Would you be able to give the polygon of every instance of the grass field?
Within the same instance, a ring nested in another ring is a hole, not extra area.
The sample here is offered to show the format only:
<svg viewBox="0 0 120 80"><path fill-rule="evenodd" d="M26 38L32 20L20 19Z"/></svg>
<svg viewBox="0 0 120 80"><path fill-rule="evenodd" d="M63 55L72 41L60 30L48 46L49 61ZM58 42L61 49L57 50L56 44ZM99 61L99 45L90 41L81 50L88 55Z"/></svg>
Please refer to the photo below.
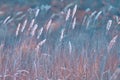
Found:
<svg viewBox="0 0 120 80"><path fill-rule="evenodd" d="M38 3L41 2L36 0L36 2L33 0L33 4L28 2L30 0L22 1L15 1L16 5L11 2L7 2L7 0L3 1L5 2L0 2L1 6L0 7L0 80L120 80L120 11L119 6L116 1L112 6L111 2L99 1L90 1L92 2L80 0L71 1L73 0L52 0L44 2ZM91 2L91 5L86 5ZM116 2L116 6L114 5Z"/></svg>

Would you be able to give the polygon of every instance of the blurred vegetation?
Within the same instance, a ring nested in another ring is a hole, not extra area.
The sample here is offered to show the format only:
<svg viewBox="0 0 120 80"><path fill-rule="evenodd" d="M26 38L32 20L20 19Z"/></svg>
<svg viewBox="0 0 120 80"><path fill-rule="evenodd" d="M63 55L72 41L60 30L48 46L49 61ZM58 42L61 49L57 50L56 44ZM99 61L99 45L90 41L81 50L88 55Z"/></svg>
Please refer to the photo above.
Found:
<svg viewBox="0 0 120 80"><path fill-rule="evenodd" d="M78 4L81 10L82 9L91 8L92 9L96 8L96 10L99 9L107 4L108 5L110 5L114 7L119 8L120 7L119 3L120 5L120 0L63 0L65 2L63 3L64 5L67 1L67 3L71 2L75 3L74 2ZM12 6L17 5L30 5L32 7L44 5L51 5L52 2L59 2L57 4L61 2L59 1L63 1L61 0L2 0L1 2L0 0L0 4L3 4L14 5Z"/></svg>
<svg viewBox="0 0 120 80"><path fill-rule="evenodd" d="M26 5L24 4L29 5L39 4L37 5L46 4L50 4L51 0L2 0L0 3L1 4L9 4L13 5L15 4Z"/></svg>

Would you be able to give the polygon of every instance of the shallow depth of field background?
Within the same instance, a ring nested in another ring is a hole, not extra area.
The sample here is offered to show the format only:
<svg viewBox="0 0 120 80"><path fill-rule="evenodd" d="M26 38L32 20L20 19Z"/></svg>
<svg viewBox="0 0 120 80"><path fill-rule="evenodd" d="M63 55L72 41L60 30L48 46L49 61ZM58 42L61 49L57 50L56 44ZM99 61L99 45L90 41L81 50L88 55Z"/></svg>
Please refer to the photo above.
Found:
<svg viewBox="0 0 120 80"><path fill-rule="evenodd" d="M0 0L0 80L120 80L120 0Z"/></svg>

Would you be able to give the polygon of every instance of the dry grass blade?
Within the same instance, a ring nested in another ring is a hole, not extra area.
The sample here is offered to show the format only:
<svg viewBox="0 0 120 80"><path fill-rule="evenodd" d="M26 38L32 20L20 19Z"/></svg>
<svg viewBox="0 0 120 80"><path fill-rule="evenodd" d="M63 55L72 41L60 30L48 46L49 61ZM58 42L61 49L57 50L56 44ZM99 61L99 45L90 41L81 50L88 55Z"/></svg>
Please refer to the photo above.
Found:
<svg viewBox="0 0 120 80"><path fill-rule="evenodd" d="M114 37L113 38L110 42L108 46L108 49L107 49L109 53L112 47L113 47L115 43L117 38L118 38L118 35L117 35Z"/></svg>
<svg viewBox="0 0 120 80"><path fill-rule="evenodd" d="M27 18L24 22L22 27L21 32L23 32L27 24Z"/></svg>
<svg viewBox="0 0 120 80"><path fill-rule="evenodd" d="M74 7L72 15L72 17L73 19L77 10L77 3Z"/></svg>
<svg viewBox="0 0 120 80"><path fill-rule="evenodd" d="M19 22L16 32L16 36L18 36L21 24Z"/></svg>
<svg viewBox="0 0 120 80"><path fill-rule="evenodd" d="M73 21L72 28L73 30L75 28L76 22L76 16Z"/></svg>
<svg viewBox="0 0 120 80"><path fill-rule="evenodd" d="M69 19L71 11L71 9L68 9L66 17L65 21L66 20L67 21Z"/></svg>
<svg viewBox="0 0 120 80"><path fill-rule="evenodd" d="M109 20L107 24L106 28L109 32L109 30L112 24L112 20Z"/></svg>
<svg viewBox="0 0 120 80"><path fill-rule="evenodd" d="M38 26L39 25L35 24L31 32L31 35L34 36L36 31L38 27Z"/></svg>
<svg viewBox="0 0 120 80"><path fill-rule="evenodd" d="M12 16L8 16L4 21L3 24L7 23L7 22L10 18Z"/></svg>

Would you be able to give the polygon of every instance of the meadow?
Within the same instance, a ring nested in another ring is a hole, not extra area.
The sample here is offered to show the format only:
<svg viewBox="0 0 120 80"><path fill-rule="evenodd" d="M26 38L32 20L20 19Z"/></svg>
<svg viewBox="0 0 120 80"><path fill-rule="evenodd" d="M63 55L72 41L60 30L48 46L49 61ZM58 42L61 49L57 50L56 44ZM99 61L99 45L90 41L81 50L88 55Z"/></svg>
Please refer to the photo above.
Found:
<svg viewBox="0 0 120 80"><path fill-rule="evenodd" d="M39 5L32 0L35 5L30 4L22 5L17 3L17 4L12 5L5 3L0 6L0 80L120 80L120 10L117 6L111 5L111 3L104 2L102 1L97 3L93 3L93 5L87 5L89 2L82 3L83 0L74 0L76 1L69 0L63 1L65 0L53 0L48 4L42 3ZM30 1L26 0L26 3Z"/></svg>

